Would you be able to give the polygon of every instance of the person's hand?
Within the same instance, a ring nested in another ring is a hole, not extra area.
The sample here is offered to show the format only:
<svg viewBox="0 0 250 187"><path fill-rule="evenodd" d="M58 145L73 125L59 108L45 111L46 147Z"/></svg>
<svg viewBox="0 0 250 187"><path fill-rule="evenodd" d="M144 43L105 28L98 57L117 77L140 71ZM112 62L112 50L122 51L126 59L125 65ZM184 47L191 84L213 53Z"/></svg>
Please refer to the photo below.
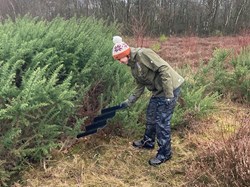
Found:
<svg viewBox="0 0 250 187"><path fill-rule="evenodd" d="M128 99L124 101L119 105L125 108L132 106L131 105L130 101Z"/></svg>
<svg viewBox="0 0 250 187"><path fill-rule="evenodd" d="M173 98L165 98L165 103L168 105L174 100L174 96Z"/></svg>
<svg viewBox="0 0 250 187"><path fill-rule="evenodd" d="M121 103L120 106L122 106L126 108L132 106L133 102L134 104L136 100L136 97L134 95L130 95L128 99Z"/></svg>

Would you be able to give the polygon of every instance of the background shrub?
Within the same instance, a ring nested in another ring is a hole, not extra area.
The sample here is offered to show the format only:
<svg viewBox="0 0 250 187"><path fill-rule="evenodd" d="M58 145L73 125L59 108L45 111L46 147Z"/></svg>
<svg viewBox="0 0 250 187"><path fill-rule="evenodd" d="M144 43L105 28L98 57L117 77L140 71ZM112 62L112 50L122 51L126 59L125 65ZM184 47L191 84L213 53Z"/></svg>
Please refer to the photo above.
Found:
<svg viewBox="0 0 250 187"><path fill-rule="evenodd" d="M200 67L196 71L192 70L189 66L187 66L181 70L180 74L184 76L186 80L182 87L181 99L175 110L173 117L173 126L177 124L187 123L191 120L203 117L208 114L212 112L216 109L216 104L218 100L222 97L230 97L233 101L244 102L249 102L250 88L250 53L249 48L243 48L241 53L236 56L229 58L232 54L232 52L224 49L216 49L213 54L213 58L206 64L201 63Z"/></svg>
<svg viewBox="0 0 250 187"><path fill-rule="evenodd" d="M228 58L233 55L231 51L220 49L215 50L213 54L213 58L211 59L207 65L202 64L200 68L198 73L196 74L195 79L199 85L209 85L206 90L217 92L224 97L229 96L233 101L244 102L249 102L250 100L250 68L250 53L249 48L244 48L239 55L232 57L234 58Z"/></svg>
<svg viewBox="0 0 250 187"><path fill-rule="evenodd" d="M216 104L219 98L220 98L218 93L211 90L212 91L207 91L207 87L210 85L205 82L201 84L200 82L201 80L196 78L198 73L199 75L199 72L195 72L188 66L180 70L180 74L185 78L185 82L184 83L181 87L181 94L174 112L172 120L172 126L181 125L179 124L184 124L188 125L188 123L194 120L197 120L210 114L216 110Z"/></svg>

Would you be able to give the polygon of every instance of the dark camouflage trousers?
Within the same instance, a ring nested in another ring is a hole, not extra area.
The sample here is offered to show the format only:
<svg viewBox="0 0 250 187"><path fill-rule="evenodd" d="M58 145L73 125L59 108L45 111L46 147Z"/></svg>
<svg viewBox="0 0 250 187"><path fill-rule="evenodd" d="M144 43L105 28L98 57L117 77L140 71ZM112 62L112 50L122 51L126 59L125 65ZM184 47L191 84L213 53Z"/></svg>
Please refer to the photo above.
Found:
<svg viewBox="0 0 250 187"><path fill-rule="evenodd" d="M178 97L180 93L180 88L177 88L174 92L174 98L169 101L167 101L165 97L151 97L147 110L146 123L146 128L143 140L144 140L144 142L153 146L155 142L155 137L157 137L157 141L159 148L158 152L156 157L161 160L164 160L171 156L171 127L170 123Z"/></svg>

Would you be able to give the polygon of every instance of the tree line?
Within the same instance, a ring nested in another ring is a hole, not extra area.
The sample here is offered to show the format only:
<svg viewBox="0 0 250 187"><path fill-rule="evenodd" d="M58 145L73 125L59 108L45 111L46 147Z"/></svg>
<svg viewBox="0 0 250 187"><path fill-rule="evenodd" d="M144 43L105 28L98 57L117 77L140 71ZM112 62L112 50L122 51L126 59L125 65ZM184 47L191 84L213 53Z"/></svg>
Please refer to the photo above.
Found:
<svg viewBox="0 0 250 187"><path fill-rule="evenodd" d="M121 29L124 34L143 35L158 35L162 34L169 35L188 35L192 34L199 35L208 35L235 34L244 31L246 32L250 26L250 0L0 0L0 20L2 21L7 17L14 19L18 16L27 14L44 18L50 20L57 16L63 17L67 19L75 16L79 17L84 16L107 20L108 23L115 22L121 24Z"/></svg>

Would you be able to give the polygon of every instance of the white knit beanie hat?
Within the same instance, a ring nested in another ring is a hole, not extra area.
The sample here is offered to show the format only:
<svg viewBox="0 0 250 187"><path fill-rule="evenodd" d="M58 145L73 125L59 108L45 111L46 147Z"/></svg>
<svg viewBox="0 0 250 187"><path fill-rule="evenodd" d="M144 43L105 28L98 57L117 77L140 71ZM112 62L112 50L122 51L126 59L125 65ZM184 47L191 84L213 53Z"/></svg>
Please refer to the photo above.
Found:
<svg viewBox="0 0 250 187"><path fill-rule="evenodd" d="M124 42L123 42L121 37L119 36L114 36L113 39L113 43L115 44L112 51L112 55L115 60L118 60L124 57L129 55L130 53L130 47Z"/></svg>

